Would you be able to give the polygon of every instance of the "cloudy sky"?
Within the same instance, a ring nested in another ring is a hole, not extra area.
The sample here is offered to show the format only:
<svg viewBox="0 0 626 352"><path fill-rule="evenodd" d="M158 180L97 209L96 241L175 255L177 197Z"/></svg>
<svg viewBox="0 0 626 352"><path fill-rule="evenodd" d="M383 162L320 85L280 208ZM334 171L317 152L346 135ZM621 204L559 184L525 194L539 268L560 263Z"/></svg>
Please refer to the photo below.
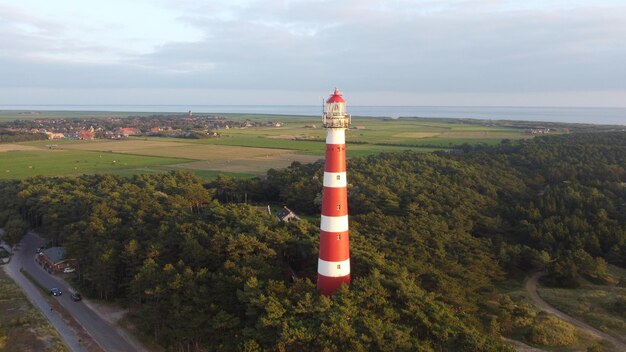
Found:
<svg viewBox="0 0 626 352"><path fill-rule="evenodd" d="M565 1L549 0L334 0L236 0L218 1L184 0L0 0L0 104L220 104L315 105L336 86L343 90L350 103L355 105L542 106L626 106L626 0Z"/></svg>

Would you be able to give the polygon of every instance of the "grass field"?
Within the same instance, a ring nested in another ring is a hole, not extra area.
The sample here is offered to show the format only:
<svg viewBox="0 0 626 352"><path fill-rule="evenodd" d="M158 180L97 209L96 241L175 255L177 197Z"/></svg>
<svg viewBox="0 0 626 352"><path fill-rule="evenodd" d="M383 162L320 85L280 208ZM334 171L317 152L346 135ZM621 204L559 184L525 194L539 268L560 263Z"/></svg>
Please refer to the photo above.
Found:
<svg viewBox="0 0 626 352"><path fill-rule="evenodd" d="M626 270L611 265L611 274L619 279L621 283L616 286L609 286L595 285L588 283L577 289L541 288L538 291L542 298L549 303L559 309L584 321L598 329L612 334L618 336L626 336Z"/></svg>
<svg viewBox="0 0 626 352"><path fill-rule="evenodd" d="M185 159L121 154L74 150L49 150L45 148L40 148L36 150L0 152L0 179L6 179L23 178L36 176L75 175L87 173L112 172L142 167L154 166L170 164L178 164L186 161Z"/></svg>
<svg viewBox="0 0 626 352"><path fill-rule="evenodd" d="M17 285L7 276L3 270L0 271L0 350L8 352L27 351L69 351L61 341L56 331L39 311L30 304Z"/></svg>
<svg viewBox="0 0 626 352"><path fill-rule="evenodd" d="M262 121L282 121L283 127L255 127L220 130L221 137L204 139L149 138L139 137L119 141L105 140L85 141L77 140L41 141L10 144L0 144L0 179L22 178L35 176L76 175L87 173L111 173L127 176L139 173L155 173L178 169L188 169L209 180L221 173L237 177L249 177L263 174L270 168L285 168L295 161L306 163L316 161L323 157L325 149L324 141L326 132L320 125L319 117L264 115L238 115L226 115L227 120L243 121L247 119ZM353 125L359 128L346 131L347 157L359 157L386 152L400 152L406 150L425 152L447 149L454 145L483 143L495 144L504 139L516 139L529 137L519 129L461 123L414 119L393 120L377 118L363 118L353 117ZM1 111L0 121L18 118L77 118L138 115L134 113L42 112L38 115L20 115L15 112ZM47 147L52 144L56 145L52 150Z"/></svg>

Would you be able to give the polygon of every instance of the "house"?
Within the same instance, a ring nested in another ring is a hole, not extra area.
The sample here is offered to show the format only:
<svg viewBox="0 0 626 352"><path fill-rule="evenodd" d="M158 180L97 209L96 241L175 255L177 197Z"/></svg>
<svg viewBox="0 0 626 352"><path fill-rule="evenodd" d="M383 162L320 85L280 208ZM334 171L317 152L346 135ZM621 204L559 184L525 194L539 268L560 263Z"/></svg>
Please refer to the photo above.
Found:
<svg viewBox="0 0 626 352"><path fill-rule="evenodd" d="M132 136L138 136L142 134L142 133L139 129L135 128L127 127L129 128L120 128L119 131L120 134L125 137Z"/></svg>
<svg viewBox="0 0 626 352"><path fill-rule="evenodd" d="M285 205L277 214L278 219L281 221L285 222L289 222L293 220L297 221L301 219L300 218L288 208Z"/></svg>
<svg viewBox="0 0 626 352"><path fill-rule="evenodd" d="M95 137L95 132L92 126L90 129L86 130L81 130L79 133L79 138L85 140L93 140Z"/></svg>
<svg viewBox="0 0 626 352"><path fill-rule="evenodd" d="M62 133L45 132L49 140L60 139L66 138L65 137L63 133Z"/></svg>
<svg viewBox="0 0 626 352"><path fill-rule="evenodd" d="M76 259L65 259L65 249L62 247L50 247L38 253L35 260L47 271L50 273L59 273L65 270L69 270L76 269L78 262Z"/></svg>

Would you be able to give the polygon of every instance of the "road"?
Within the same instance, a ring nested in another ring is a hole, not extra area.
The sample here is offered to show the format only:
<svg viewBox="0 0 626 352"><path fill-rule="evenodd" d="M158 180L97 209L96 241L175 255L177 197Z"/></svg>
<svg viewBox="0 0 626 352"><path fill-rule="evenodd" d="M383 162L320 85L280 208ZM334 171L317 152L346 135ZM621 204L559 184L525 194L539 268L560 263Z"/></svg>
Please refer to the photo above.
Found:
<svg viewBox="0 0 626 352"><path fill-rule="evenodd" d="M109 352L133 352L139 349L134 346L112 326L82 302L74 302L70 297L70 288L65 281L47 273L34 261L36 248L43 245L44 241L33 233L28 233L24 238L21 244L21 248L15 252L11 261L7 266L7 272L22 288L31 301L42 310L45 315L58 318L60 313L55 313L42 295L41 291L37 288L20 273L20 268L28 272L43 286L47 288L57 287L61 289L64 294L54 299L63 307L97 344L103 350ZM50 321L61 334L72 350L77 351L97 350L99 348L91 348L87 349L77 342L82 333L68 326L67 322Z"/></svg>
<svg viewBox="0 0 626 352"><path fill-rule="evenodd" d="M626 342L625 342L618 338L601 331L551 306L540 297L537 291L537 283L539 278L546 273L541 272L537 272L528 279L525 285L525 289L540 309L550 313L571 324L583 331L598 338L608 341L621 351L626 351Z"/></svg>

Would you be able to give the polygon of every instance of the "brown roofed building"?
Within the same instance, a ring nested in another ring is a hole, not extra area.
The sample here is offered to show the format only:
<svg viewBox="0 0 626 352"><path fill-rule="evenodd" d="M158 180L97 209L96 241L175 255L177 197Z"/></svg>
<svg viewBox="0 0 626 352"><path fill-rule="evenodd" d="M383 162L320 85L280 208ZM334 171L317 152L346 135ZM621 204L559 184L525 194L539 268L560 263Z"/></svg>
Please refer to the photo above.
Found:
<svg viewBox="0 0 626 352"><path fill-rule="evenodd" d="M71 270L73 272L76 268L78 263L76 259L65 259L65 249L62 247L51 247L38 253L36 260L43 268L49 272L53 272L58 273Z"/></svg>

